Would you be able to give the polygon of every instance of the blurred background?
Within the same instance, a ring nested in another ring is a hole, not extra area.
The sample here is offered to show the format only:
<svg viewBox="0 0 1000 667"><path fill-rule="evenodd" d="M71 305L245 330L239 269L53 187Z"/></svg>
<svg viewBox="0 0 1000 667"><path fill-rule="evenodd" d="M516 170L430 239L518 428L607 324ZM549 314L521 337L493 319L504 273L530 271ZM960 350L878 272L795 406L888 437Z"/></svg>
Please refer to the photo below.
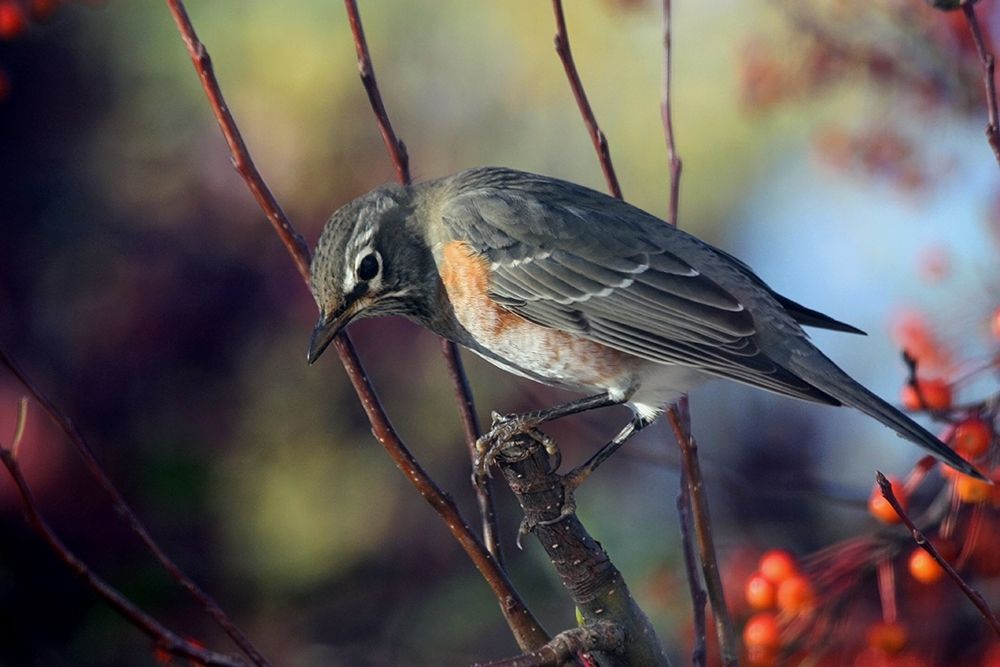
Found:
<svg viewBox="0 0 1000 667"><path fill-rule="evenodd" d="M78 425L117 484L168 553L215 597L270 659L281 665L459 665L517 653L490 591L437 518L378 447L334 354L308 368L304 353L317 312L297 272L238 175L164 2L0 2L0 344ZM991 353L989 318L997 304L998 171L983 134L985 111L978 62L960 13L939 14L918 0L715 1L675 3L674 119L683 171L679 225L749 262L777 291L868 331L868 338L816 333L815 339L845 370L894 401L907 375L898 350L918 337L933 336L943 354L928 371L946 375ZM487 163L540 172L604 189L601 172L552 43L554 24L549 2L412 1L359 3L385 103L420 180ZM293 223L312 244L332 210L394 176L360 82L343 6L330 1L190 0L189 11L253 156ZM722 382L692 394L693 419L710 488L716 540L725 563L777 546L802 554L874 528L865 506L875 469L902 474L920 457L915 448L859 414L811 406ZM640 0L572 0L565 9L578 68L610 147L626 199L662 217L667 210L667 163L659 110L662 80L660 3ZM154 661L151 643L84 588L26 526L13 484L0 475L0 665L148 665ZM613 558L675 657L686 655L691 613L678 543L676 446L660 423L616 456L578 494L580 517ZM121 522L59 432L32 406L20 458L43 511L73 550L130 598L183 635L228 651L221 633L168 579ZM352 325L351 333L392 419L417 457L477 526L465 444L436 338L401 320L377 320ZM521 514L509 493L498 488L501 523L514 582L551 633L575 625L574 612L538 545L512 546ZM563 396L505 374L470 355L465 357L481 416L551 405ZM581 460L619 429L626 410L586 415L551 426L569 464ZM22 387L0 371L0 443L9 444ZM995 388L994 378L957 384L962 400L976 400ZM988 33L1000 17L992 1L976 6Z"/></svg>

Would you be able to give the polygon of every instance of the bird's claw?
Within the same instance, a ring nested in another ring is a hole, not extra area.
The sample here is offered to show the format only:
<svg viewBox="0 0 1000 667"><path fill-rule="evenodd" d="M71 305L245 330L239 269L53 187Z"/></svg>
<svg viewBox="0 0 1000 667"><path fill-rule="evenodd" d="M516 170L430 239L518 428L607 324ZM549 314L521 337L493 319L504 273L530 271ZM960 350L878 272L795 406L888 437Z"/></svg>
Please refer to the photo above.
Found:
<svg viewBox="0 0 1000 667"><path fill-rule="evenodd" d="M558 462L561 458L559 449L555 441L537 428L537 422L529 416L513 414L509 415L502 415L495 411L491 413L492 425L490 430L479 438L476 443L477 456L474 465L474 476L480 479L490 475L490 470L503 447L515 437L521 435L527 435L542 445L550 456L554 456Z"/></svg>

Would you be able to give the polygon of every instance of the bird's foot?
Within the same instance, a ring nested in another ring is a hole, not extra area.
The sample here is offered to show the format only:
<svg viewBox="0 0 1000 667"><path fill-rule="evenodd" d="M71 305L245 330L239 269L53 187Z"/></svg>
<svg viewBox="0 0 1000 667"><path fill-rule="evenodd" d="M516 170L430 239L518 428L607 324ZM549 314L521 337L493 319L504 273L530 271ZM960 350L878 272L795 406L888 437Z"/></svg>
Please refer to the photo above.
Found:
<svg viewBox="0 0 1000 667"><path fill-rule="evenodd" d="M476 443L477 455L475 463L475 475L481 478L488 474L502 448L511 440L518 435L527 435L541 444L551 456L557 457L556 468L561 457L555 441L538 429L538 420L531 415L502 415L493 411L491 429L479 438Z"/></svg>

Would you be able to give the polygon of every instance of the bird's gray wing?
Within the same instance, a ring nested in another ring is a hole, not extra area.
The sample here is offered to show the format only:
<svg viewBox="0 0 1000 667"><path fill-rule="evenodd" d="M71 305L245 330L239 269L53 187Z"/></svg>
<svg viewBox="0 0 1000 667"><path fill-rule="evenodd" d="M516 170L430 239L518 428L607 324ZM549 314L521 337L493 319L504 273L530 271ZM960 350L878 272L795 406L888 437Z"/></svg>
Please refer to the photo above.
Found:
<svg viewBox="0 0 1000 667"><path fill-rule="evenodd" d="M460 239L489 260L491 272L490 296L500 305L540 325L565 330L616 349L657 362L683 365L794 397L835 404L839 402L769 358L756 342L757 326L749 310L738 298L668 249L668 234L679 234L684 243L698 243L700 253L713 250L638 209L578 186L510 171L515 176L541 179L536 183L478 183L475 188L467 184L442 208L442 219L449 238Z"/></svg>

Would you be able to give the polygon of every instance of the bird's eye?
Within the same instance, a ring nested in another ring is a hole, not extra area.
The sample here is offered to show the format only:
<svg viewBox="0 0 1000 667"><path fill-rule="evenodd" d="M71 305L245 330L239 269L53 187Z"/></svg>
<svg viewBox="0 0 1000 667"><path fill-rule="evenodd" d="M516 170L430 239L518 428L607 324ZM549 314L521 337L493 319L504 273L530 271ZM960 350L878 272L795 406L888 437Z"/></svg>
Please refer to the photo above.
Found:
<svg viewBox="0 0 1000 667"><path fill-rule="evenodd" d="M379 259L376 253L370 253L362 258L357 267L357 275L360 281L368 281L372 279L379 273L380 267Z"/></svg>

